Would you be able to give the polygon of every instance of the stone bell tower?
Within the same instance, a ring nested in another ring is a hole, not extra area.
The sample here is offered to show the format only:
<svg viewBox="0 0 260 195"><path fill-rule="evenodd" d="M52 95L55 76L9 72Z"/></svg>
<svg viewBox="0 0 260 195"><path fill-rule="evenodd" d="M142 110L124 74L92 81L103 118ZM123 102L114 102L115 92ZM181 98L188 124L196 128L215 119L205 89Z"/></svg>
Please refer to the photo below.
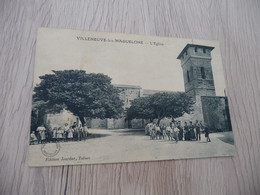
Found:
<svg viewBox="0 0 260 195"><path fill-rule="evenodd" d="M194 119L199 120L203 120L201 100L201 96L216 96L215 89L214 81L211 62L211 52L214 48L214 47L192 44L187 44L181 52L177 58L177 59L181 60L181 64L183 71L184 82L185 90L186 94L193 98L195 102L194 108Z"/></svg>

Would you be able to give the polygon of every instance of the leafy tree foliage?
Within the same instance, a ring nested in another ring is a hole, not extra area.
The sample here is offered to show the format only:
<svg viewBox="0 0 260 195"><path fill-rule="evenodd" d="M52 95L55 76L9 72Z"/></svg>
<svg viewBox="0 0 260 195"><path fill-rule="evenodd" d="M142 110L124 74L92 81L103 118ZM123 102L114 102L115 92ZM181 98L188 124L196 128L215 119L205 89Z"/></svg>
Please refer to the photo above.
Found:
<svg viewBox="0 0 260 195"><path fill-rule="evenodd" d="M33 110L37 110L41 113L55 113L60 112L63 108L71 112L79 118L83 125L85 123L84 118L86 117L95 118L93 117L104 118L110 118L119 116L123 109L123 103L119 97L119 91L111 85L111 78L103 74L96 74L94 73L86 74L86 72L82 70L66 70L62 71L53 71L54 74L47 74L40 76L41 82L34 88L33 103Z"/></svg>
<svg viewBox="0 0 260 195"><path fill-rule="evenodd" d="M159 123L162 118L167 117L176 118L182 116L185 112L188 113L191 111L191 108L194 103L191 98L184 93L182 92L171 92L173 93L165 92L160 92L150 96L144 97L139 98L134 100L131 102L131 106L127 111L127 115L129 119L137 118L148 119L152 120L157 118Z"/></svg>
<svg viewBox="0 0 260 195"><path fill-rule="evenodd" d="M156 118L156 115L153 109L150 104L150 98L148 97L142 97L135 99L132 101L131 102L131 107L127 109L127 115L128 119L132 119L136 118L143 119L148 119L152 120L152 119Z"/></svg>

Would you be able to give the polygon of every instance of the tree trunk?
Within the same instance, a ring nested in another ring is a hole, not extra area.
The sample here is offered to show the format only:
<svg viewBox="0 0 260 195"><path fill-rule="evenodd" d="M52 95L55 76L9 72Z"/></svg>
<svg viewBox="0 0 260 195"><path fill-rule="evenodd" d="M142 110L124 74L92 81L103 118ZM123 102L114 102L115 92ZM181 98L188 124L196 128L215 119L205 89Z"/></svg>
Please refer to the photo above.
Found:
<svg viewBox="0 0 260 195"><path fill-rule="evenodd" d="M82 124L82 128L85 124L85 120L84 116L79 116L80 121Z"/></svg>
<svg viewBox="0 0 260 195"><path fill-rule="evenodd" d="M160 117L158 117L158 119L157 124L160 125L160 122L162 118Z"/></svg>
<svg viewBox="0 0 260 195"><path fill-rule="evenodd" d="M39 109L37 115L38 119L37 120L37 127L40 126L44 125L44 117L45 113L43 109Z"/></svg>

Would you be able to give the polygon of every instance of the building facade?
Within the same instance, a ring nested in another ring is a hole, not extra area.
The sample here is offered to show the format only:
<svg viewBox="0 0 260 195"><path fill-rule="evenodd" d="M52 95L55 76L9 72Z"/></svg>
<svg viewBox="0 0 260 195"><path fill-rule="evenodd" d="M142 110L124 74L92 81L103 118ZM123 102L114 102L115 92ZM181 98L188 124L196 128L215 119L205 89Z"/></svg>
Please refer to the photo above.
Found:
<svg viewBox="0 0 260 195"><path fill-rule="evenodd" d="M114 84L113 86L119 90L120 91L119 96L122 101L123 99L123 106L124 110L125 110L131 106L131 101L137 98L141 97L141 88L140 86L128 85Z"/></svg>
<svg viewBox="0 0 260 195"><path fill-rule="evenodd" d="M222 97L216 96L214 80L212 67L211 60L211 51L215 48L207 46L192 44L187 44L181 52L177 58L181 61L181 64L183 72L184 83L185 89L185 93L191 97L195 103L194 102L193 108L193 112L188 116L192 121L196 120L204 122L212 131L231 130L228 106L227 97Z"/></svg>

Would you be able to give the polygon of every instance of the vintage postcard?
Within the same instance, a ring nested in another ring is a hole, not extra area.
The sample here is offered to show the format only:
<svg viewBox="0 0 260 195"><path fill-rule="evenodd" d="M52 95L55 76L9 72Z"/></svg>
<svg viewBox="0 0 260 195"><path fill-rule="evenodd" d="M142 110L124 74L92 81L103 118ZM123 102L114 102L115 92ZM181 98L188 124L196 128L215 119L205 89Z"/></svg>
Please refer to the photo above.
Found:
<svg viewBox="0 0 260 195"><path fill-rule="evenodd" d="M31 121L29 156L29 166L46 166L88 164L165 160L232 156L235 152L229 110L219 43L215 41L200 40L113 33L97 32L62 29L39 28L37 37Z"/></svg>

